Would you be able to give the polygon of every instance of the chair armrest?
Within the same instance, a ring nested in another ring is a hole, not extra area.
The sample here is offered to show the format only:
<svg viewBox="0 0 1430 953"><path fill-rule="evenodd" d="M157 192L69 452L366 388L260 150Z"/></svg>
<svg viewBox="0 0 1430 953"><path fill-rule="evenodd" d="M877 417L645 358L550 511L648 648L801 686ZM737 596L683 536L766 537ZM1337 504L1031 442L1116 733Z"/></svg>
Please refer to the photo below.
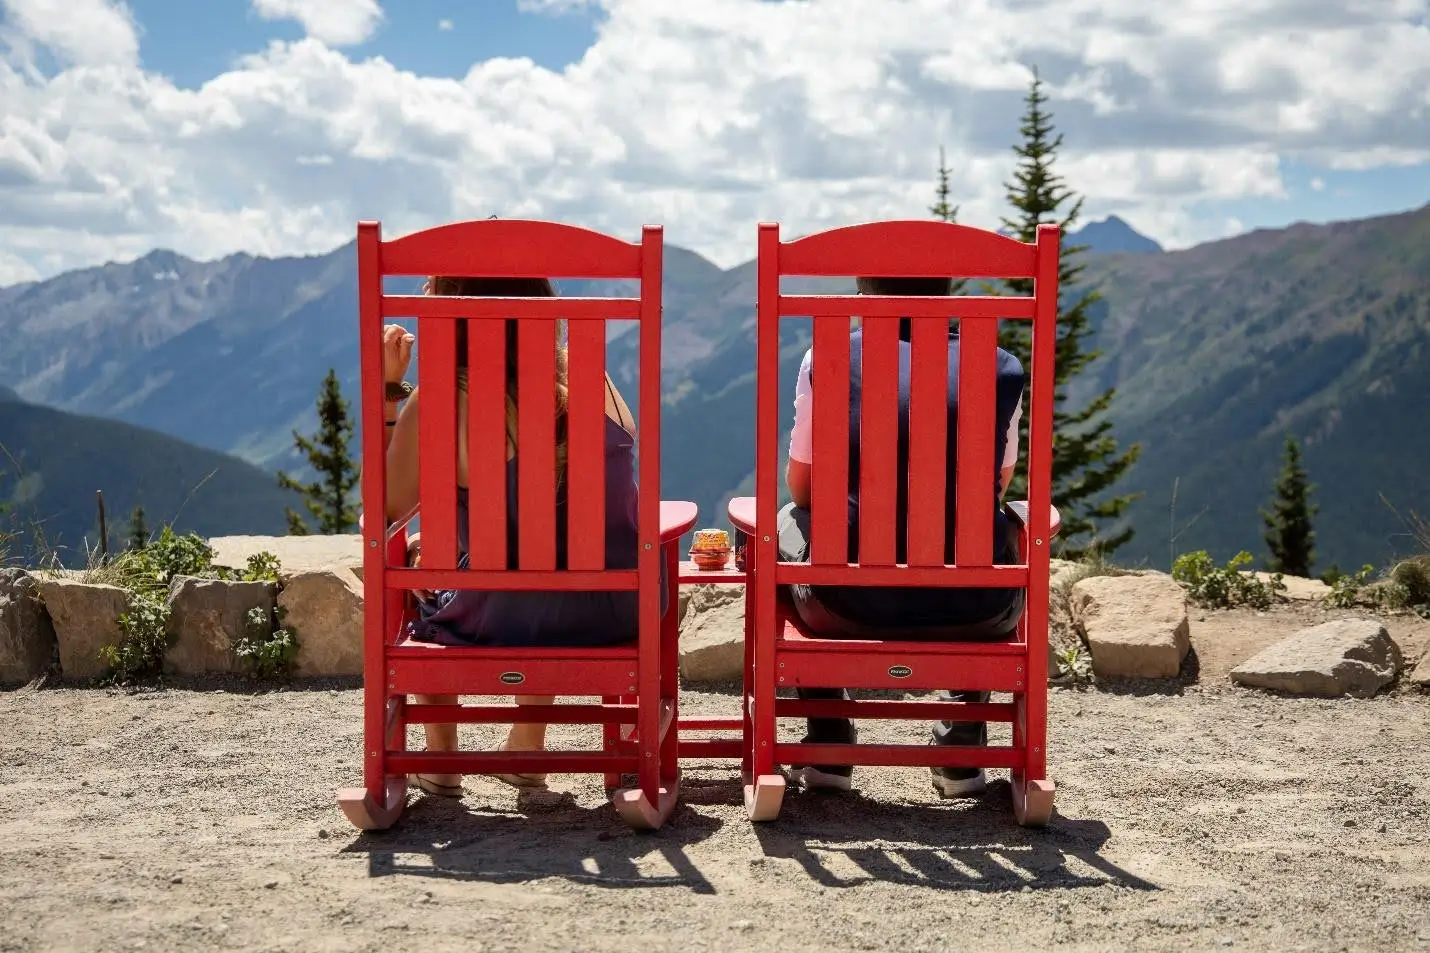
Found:
<svg viewBox="0 0 1430 953"><path fill-rule="evenodd" d="M675 540L693 528L698 517L698 508L695 503L684 501L661 501L660 516L660 542L665 543Z"/></svg>
<svg viewBox="0 0 1430 953"><path fill-rule="evenodd" d="M390 542L399 534L405 532L410 524L419 514L419 508L414 506L405 516L390 523L385 531L384 542ZM363 533L365 525L364 514L360 513L358 523L359 534Z"/></svg>
<svg viewBox="0 0 1430 953"><path fill-rule="evenodd" d="M1027 501L1012 501L1004 504L1004 512L1016 522L1021 531L1026 531L1028 526L1028 517L1029 507ZM1056 506L1050 506L1050 536L1055 537L1060 533L1060 514Z"/></svg>
<svg viewBox="0 0 1430 953"><path fill-rule="evenodd" d="M730 500L727 509L727 515L733 527L751 536L755 531L756 517L756 497L738 497Z"/></svg>

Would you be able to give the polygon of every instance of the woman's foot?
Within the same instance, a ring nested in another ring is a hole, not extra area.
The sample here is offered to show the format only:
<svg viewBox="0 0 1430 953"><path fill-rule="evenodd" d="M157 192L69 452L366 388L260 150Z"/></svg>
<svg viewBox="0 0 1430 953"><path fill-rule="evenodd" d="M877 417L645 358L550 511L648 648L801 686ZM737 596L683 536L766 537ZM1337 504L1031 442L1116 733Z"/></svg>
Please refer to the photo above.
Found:
<svg viewBox="0 0 1430 953"><path fill-rule="evenodd" d="M414 774L409 776L409 784L418 788L426 793L438 796L457 798L463 796L462 776L454 774L432 774Z"/></svg>
<svg viewBox="0 0 1430 953"><path fill-rule="evenodd" d="M513 773L509 774L493 773L486 776L519 789L545 789L547 785L547 775L536 773ZM540 748L513 748L509 739L500 745L497 750L502 752L528 750L544 750Z"/></svg>

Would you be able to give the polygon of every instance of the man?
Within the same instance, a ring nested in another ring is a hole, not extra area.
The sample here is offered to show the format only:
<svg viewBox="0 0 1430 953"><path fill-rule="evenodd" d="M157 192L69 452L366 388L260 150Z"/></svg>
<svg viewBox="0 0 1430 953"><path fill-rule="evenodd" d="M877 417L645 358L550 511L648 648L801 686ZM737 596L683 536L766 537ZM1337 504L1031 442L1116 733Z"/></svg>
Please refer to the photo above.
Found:
<svg viewBox="0 0 1430 953"><path fill-rule="evenodd" d="M794 586L791 593L797 613L812 633L825 637L920 641L1006 640L1014 631L1023 608L1022 589L820 587ZM813 419L812 351L805 354L798 376L786 481L793 502L780 511L779 547L783 561L809 561L809 512ZM1022 366L1012 354L997 350L995 459L1002 461L998 473L989 473L989 491L1000 501L1012 477L1018 454L1018 429L1025 378ZM850 334L849 510L849 560L857 562L859 501L859 422L862 376L862 327ZM907 452L911 320L900 321L898 400L899 450L897 484L898 561L906 562L904 527L910 517L907 493ZM956 516L954 501L959 341L955 322L950 324L948 342L946 545L951 548ZM951 279L895 278L858 278L860 295L945 296L951 294ZM947 798L977 794L987 785L983 769L932 768L934 790ZM853 786L850 766L796 766L796 778L808 789L848 790ZM934 727L931 743L941 745L986 745L987 724L943 722ZM806 743L853 743L857 732L849 719L809 718ZM999 508L995 516L995 563L1016 563L1016 529ZM847 699L844 689L800 689L801 699ZM944 692L943 700L987 702L987 692Z"/></svg>

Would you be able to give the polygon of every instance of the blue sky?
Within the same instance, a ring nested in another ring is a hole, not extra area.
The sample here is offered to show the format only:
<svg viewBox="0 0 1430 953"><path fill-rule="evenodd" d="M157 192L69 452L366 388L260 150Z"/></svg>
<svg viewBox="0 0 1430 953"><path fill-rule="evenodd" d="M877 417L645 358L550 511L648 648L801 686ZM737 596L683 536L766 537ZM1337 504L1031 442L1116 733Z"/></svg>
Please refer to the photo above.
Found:
<svg viewBox="0 0 1430 953"><path fill-rule="evenodd" d="M558 219L634 237L643 223L664 223L668 239L728 266L750 259L756 222L776 219L796 234L861 220L926 215L939 147L946 147L961 221L997 228L1024 94L1037 66L1065 143L1056 168L1084 199L1086 220L1115 214L1172 249L1259 228L1373 216L1430 204L1430 0L1372 0L1308 13L1304 0L1182 0L1171 6L1136 0L644 0L0 0L0 285L168 248L199 259L241 251L272 256L323 253L350 240L358 218L380 218L389 234L487 213Z"/></svg>
<svg viewBox="0 0 1430 953"><path fill-rule="evenodd" d="M355 57L382 56L400 68L431 76L462 77L475 62L495 57L527 57L544 67L557 71L578 60L595 39L595 10L575 10L557 15L519 12L517 0L403 0L395 5L369 41L346 48ZM171 78L178 86L193 88L232 67L239 57L263 48L271 39L297 41L305 35L297 22L266 20L255 14L247 0L127 0L141 29L140 48L145 67Z"/></svg>

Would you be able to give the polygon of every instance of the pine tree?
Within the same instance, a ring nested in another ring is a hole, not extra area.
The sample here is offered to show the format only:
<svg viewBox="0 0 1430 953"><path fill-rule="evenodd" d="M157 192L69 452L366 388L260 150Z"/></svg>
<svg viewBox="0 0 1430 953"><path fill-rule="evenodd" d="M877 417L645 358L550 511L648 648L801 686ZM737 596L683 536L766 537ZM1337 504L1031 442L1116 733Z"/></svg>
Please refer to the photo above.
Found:
<svg viewBox="0 0 1430 953"><path fill-rule="evenodd" d="M939 153L939 164L937 172L936 199L935 204L929 207L929 211L932 216L940 221L951 223L956 222L959 206L948 204L951 193L950 180L952 170L946 164L944 147L940 146Z"/></svg>
<svg viewBox="0 0 1430 953"><path fill-rule="evenodd" d="M141 550L147 547L150 539L150 533L146 523L145 511L142 505L136 505L131 513L127 537L127 550Z"/></svg>
<svg viewBox="0 0 1430 953"><path fill-rule="evenodd" d="M1293 436L1288 434L1284 445L1283 466L1277 481L1271 510L1260 510L1265 529L1264 539L1270 552L1267 567L1269 571L1309 578L1314 559L1314 533L1311 522L1318 508L1308 500L1314 487L1308 483L1299 445Z"/></svg>
<svg viewBox="0 0 1430 953"><path fill-rule="evenodd" d="M1130 525L1113 536L1099 536L1098 528L1123 518L1134 495L1109 496L1108 492L1139 458L1139 444L1120 450L1106 414L1115 393L1111 388L1100 394L1080 409L1067 406L1067 384L1101 354L1090 347L1089 307L1101 297L1094 291L1078 291L1075 301L1070 296L1084 267L1076 261L1086 247L1063 244L1060 255L1060 302L1057 326L1052 465L1052 500L1061 512L1059 556L1077 560L1093 548L1107 555L1133 538ZM1055 133L1040 79L1035 70L1020 127L1021 143L1013 148L1018 161L1012 179L1005 187L1015 215L1002 221L1007 233L1025 242L1035 241L1038 224L1057 223L1065 236L1078 219L1083 203L1052 169L1063 138ZM1017 356L1031 373L1030 330L1024 322L1009 321L1000 330L1000 344ZM1032 280L1007 281L1007 290L1020 295L1033 295ZM1008 492L1013 500L1026 494L1026 475L1019 472ZM1025 411L1020 428L1021 446L1027 448L1028 415Z"/></svg>
<svg viewBox="0 0 1430 953"><path fill-rule="evenodd" d="M356 531L358 517L356 492L359 482L359 467L349 453L348 446L354 432L354 424L347 401L343 398L335 371L330 369L323 383L317 403L320 430L310 438L293 431L295 447L306 459L316 478L313 482L304 483L285 473L278 473L279 486L301 493L307 510L317 522L319 533L330 535ZM307 535L310 531L302 516L289 508L287 514L290 535Z"/></svg>
<svg viewBox="0 0 1430 953"><path fill-rule="evenodd" d="M944 148L940 145L935 194L935 203L927 209L935 219L948 223L956 223L959 206L950 204L951 188L950 182L952 170L947 166ZM956 278L951 284L949 294L958 295L966 285L966 280Z"/></svg>

